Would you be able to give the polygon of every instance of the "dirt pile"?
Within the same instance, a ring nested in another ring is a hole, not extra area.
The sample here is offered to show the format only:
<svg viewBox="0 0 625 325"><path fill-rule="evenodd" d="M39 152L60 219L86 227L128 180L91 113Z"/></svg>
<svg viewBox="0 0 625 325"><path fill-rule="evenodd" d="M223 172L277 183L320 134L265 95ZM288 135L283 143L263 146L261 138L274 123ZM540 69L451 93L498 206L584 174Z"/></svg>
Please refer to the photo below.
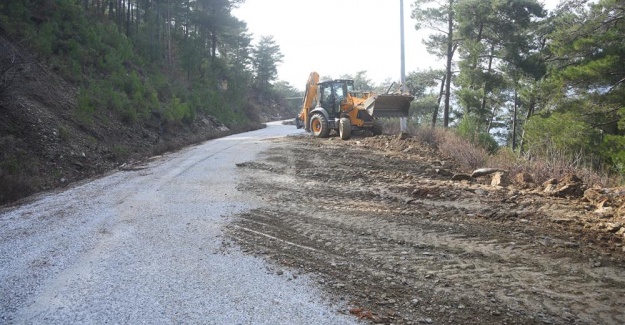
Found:
<svg viewBox="0 0 625 325"><path fill-rule="evenodd" d="M249 180L239 189L254 192L269 204L265 207L243 214L230 230L231 238L251 254L265 257L275 262L275 272L283 274L281 268L291 268L318 276L319 285L347 304L344 312L375 323L398 324L622 324L625 320L625 255L623 251L623 219L617 214L597 214L600 202L609 203L599 196L592 202L582 196L561 196L546 192L544 186L532 184L530 175L511 176L507 186L491 185L495 173L475 178L470 178L470 171L456 171L453 161L412 139L401 140L389 136L358 138L346 141L299 136L276 141L275 148L266 153L263 161L240 165ZM468 174L470 179L452 182L451 177L461 172Z"/></svg>

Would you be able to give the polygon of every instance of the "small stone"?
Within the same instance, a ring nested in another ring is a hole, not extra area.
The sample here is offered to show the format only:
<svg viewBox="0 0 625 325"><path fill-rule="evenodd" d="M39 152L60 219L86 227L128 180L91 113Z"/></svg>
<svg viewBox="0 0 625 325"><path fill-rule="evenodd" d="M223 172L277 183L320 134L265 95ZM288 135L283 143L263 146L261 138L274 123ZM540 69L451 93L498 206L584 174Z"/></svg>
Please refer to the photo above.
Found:
<svg viewBox="0 0 625 325"><path fill-rule="evenodd" d="M487 193L487 192L481 189L477 189L473 192L477 195L481 196L485 196Z"/></svg>

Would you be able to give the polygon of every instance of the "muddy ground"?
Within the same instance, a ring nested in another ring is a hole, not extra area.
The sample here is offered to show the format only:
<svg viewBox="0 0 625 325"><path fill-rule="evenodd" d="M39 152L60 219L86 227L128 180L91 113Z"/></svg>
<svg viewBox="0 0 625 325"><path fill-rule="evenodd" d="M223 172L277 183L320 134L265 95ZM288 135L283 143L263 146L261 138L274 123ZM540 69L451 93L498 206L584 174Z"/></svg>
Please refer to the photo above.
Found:
<svg viewBox="0 0 625 325"><path fill-rule="evenodd" d="M247 253L267 258L273 265L272 271L282 276L312 275L334 301L345 307L340 311L374 323L395 324L625 324L625 256L621 234L604 224L620 226L624 220L618 215L600 215L583 199L560 198L544 195L541 189L510 186L491 186L489 181L451 181L449 175L440 170L455 172L453 161L442 157L413 139L402 140L389 136L355 138L344 142L337 138L315 139L307 135L274 140L275 146L258 161L240 164L241 170L249 177L239 190L255 192L268 205L241 215L229 229L230 243L238 245Z"/></svg>

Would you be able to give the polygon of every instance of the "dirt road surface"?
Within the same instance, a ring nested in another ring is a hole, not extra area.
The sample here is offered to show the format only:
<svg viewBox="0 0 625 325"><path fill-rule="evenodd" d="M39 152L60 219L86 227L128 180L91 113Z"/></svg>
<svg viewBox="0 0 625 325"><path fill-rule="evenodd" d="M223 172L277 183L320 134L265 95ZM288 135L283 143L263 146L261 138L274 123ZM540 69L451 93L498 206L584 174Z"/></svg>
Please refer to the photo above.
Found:
<svg viewBox="0 0 625 325"><path fill-rule="evenodd" d="M359 138L343 141L336 138L320 139L300 135L274 140L271 148L262 155L262 159L239 164L245 180L238 189L253 193L270 204L241 214L228 228L232 245L240 245L246 253L263 257L273 262L276 268L314 277L321 288L333 294L337 302L347 302L349 307L344 312L373 323L396 324L625 324L625 265L622 241L609 230L600 231L589 223L602 221L578 201L547 196L536 191L494 186L477 182L453 182L440 169L453 170L453 162L440 157L413 139L399 140L393 137Z"/></svg>
<svg viewBox="0 0 625 325"><path fill-rule="evenodd" d="M295 128L271 125L266 129L215 140L155 159L144 165L125 166L125 170L60 192L47 194L20 205L0 210L0 324L356 324L358 319L336 312L345 309L344 304L332 307L306 276L298 276L286 271L279 274L269 264L224 244L222 230L232 220L228 217L259 205L255 198L236 189L236 184L241 180L236 163L254 160L257 153L270 145L265 139L295 132Z"/></svg>

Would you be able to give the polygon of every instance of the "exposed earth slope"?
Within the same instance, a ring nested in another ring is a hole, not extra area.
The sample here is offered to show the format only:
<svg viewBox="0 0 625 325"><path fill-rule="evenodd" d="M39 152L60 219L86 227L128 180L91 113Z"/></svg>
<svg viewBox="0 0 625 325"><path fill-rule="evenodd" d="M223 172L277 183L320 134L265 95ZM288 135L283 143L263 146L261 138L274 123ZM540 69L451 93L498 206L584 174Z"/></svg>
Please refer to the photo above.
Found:
<svg viewBox="0 0 625 325"><path fill-rule="evenodd" d="M352 308L343 312L377 323L412 324L625 324L625 255L622 247L624 230L620 213L598 213L596 203L579 198L563 198L545 194L542 187L491 186L489 181L453 181L441 170L453 171L453 161L437 156L436 152L421 145L414 139L401 140L394 137L356 138L346 142L336 138L320 139L299 135L273 141L275 146L264 154L264 160L239 164L248 179L239 189L253 192L271 204L240 215L236 224L230 227L231 239L243 247L243 251L273 260L278 267L317 275L320 286L351 304Z"/></svg>

